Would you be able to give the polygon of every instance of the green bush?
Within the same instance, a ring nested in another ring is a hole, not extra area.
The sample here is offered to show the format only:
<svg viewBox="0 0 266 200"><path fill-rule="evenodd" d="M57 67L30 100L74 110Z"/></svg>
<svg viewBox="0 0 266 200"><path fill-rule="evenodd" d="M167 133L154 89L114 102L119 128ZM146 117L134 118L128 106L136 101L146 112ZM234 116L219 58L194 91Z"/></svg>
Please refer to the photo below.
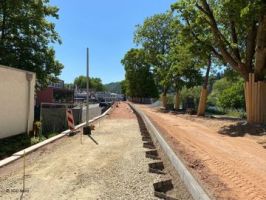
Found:
<svg viewBox="0 0 266 200"><path fill-rule="evenodd" d="M202 87L200 86L195 86L197 87L189 88L183 87L180 93L180 102L184 105L186 100L188 96L193 97L195 105L196 105L196 108L199 102L201 90Z"/></svg>
<svg viewBox="0 0 266 200"><path fill-rule="evenodd" d="M23 133L18 135L2 139L0 139L0 160L12 155L13 154L19 151L38 143L54 136L58 134L59 133L48 133L46 136L40 135L36 137L31 137L27 134Z"/></svg>
<svg viewBox="0 0 266 200"><path fill-rule="evenodd" d="M238 81L234 83L229 87L223 90L218 96L218 98L217 105L226 110L231 109L238 109L236 110L243 109L245 106L244 87L244 84L242 80L238 80Z"/></svg>

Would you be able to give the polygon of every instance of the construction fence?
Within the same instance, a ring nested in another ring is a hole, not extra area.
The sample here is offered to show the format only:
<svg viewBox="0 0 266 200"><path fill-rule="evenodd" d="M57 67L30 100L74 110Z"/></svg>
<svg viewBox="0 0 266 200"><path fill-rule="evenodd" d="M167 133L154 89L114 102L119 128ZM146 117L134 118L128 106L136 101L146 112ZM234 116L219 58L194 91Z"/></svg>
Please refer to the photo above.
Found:
<svg viewBox="0 0 266 200"><path fill-rule="evenodd" d="M85 105L81 104L78 105L68 104L44 103L43 102L40 106L39 111L39 119L37 120L41 121L41 131L44 136L45 136L50 133L59 133L63 131L68 129L66 114L66 109L72 109L73 116L74 120L74 124L76 125L86 121L86 109ZM90 105L89 119L91 119L95 117L100 115L104 109L105 108L100 108L97 103L97 105Z"/></svg>
<svg viewBox="0 0 266 200"><path fill-rule="evenodd" d="M245 100L246 104L247 120L250 123L266 123L266 82L260 81L256 82L255 79L255 75L253 74L249 74L249 79L250 80L245 83Z"/></svg>

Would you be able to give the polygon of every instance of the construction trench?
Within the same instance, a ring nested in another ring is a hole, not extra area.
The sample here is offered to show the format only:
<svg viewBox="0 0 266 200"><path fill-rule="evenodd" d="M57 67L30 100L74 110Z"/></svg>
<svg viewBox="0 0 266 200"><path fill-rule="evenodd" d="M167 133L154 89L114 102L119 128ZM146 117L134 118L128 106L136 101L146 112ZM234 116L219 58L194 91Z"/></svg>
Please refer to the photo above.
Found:
<svg viewBox="0 0 266 200"><path fill-rule="evenodd" d="M10 164L0 168L0 199L167 199L171 200L180 199L189 200L195 198L187 188L180 177L178 173L158 143L150 133L145 124L142 118L138 113L133 111L127 103L120 103L105 117L95 122L94 121L95 129L90 137L83 135L83 144L80 144L80 133L71 137L64 137L54 142L42 147L26 156L25 161L26 165L25 172L25 189L23 192L23 159L20 159Z"/></svg>

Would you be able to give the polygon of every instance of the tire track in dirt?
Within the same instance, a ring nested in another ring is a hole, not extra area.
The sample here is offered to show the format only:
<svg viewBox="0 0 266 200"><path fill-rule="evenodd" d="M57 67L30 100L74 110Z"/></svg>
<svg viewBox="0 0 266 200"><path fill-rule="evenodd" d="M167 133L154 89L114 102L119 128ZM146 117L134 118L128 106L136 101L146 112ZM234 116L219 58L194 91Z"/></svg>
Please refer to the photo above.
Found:
<svg viewBox="0 0 266 200"><path fill-rule="evenodd" d="M257 186L251 182L254 178L253 176L248 178L239 173L234 169L236 165L241 165L241 167L246 168L248 172L251 173L248 169L251 167L247 164L240 160L239 159L236 163L235 161L225 162L216 157L215 154L202 150L202 146L195 144L194 143L191 147L195 150L189 150L194 153L196 152L199 153L204 157L208 159L201 159L205 165L209 166L207 165L209 164L204 161L212 162L215 166L216 167L212 167L208 166L216 173L222 172L223 176L221 178L226 185L230 188L237 188L237 193L244 194L244 196L240 198L242 199L244 198L252 200L256 198L257 199L265 200L266 196L260 194L266 194L265 191L266 192L264 188ZM184 138L183 142L184 141L188 142L188 140ZM260 181L261 185L264 182ZM231 184L229 183L233 183L233 185Z"/></svg>
<svg viewBox="0 0 266 200"><path fill-rule="evenodd" d="M255 199L262 200L266 200L266 175L266 167L262 168L266 165L266 152L252 141L246 138L232 138L217 134L212 130L208 130L208 128L196 123L173 116L152 111L146 108L142 108L146 113L160 128L164 129L164 132L170 139L175 141L175 148L178 144L179 147L174 149L178 150L186 161L193 164L198 158L201 164L209 170L204 170L200 167L196 166L193 170L200 174L200 179L204 181L209 187L207 188L213 188L216 197L224 197L220 199L244 199L251 200ZM208 176L217 176L219 180L225 187L220 190L216 188L220 183L215 186L211 185L214 181L208 183L209 179L212 179ZM222 192L228 194L226 195L218 194Z"/></svg>

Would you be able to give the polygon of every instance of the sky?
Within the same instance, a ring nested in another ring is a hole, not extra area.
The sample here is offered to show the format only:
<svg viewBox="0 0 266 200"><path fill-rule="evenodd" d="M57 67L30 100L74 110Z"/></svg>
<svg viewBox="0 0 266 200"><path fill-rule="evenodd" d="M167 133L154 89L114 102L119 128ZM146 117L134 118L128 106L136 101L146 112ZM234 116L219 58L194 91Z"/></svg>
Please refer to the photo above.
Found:
<svg viewBox="0 0 266 200"><path fill-rule="evenodd" d="M177 1L175 0L90 0L51 0L50 5L59 7L59 20L52 20L56 25L56 30L59 34L63 42L61 45L55 44L53 46L56 52L56 58L65 66L59 78L68 83L72 83L77 76L82 75L86 75L86 49L88 46L90 53L90 76L101 78L104 84L124 80L124 69L120 61L124 56L127 51L131 48L137 47L133 42L133 37L136 25L143 23L146 18L158 13L162 13L169 9L171 4Z"/></svg>

